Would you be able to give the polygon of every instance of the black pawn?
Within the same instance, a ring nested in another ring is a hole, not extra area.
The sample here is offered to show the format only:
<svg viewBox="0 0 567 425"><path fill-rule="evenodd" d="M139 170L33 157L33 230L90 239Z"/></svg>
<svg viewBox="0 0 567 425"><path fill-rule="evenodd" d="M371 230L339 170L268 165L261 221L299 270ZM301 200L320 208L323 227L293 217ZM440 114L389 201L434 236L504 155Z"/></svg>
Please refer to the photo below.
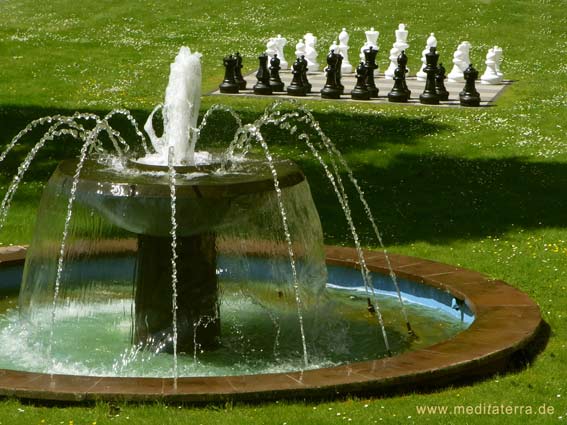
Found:
<svg viewBox="0 0 567 425"><path fill-rule="evenodd" d="M332 49L327 56L327 65L329 65L325 68L326 76L326 82L325 86L321 89L321 97L327 99L340 99L341 90L337 83L337 70L338 56Z"/></svg>
<svg viewBox="0 0 567 425"><path fill-rule="evenodd" d="M225 74L223 82L219 85L220 93L239 93L239 86L235 79L235 68L237 62L235 56L230 55L223 58L223 63L225 67Z"/></svg>
<svg viewBox="0 0 567 425"><path fill-rule="evenodd" d="M257 82L253 87L254 94L265 95L272 95L272 89L270 85L270 78L268 69L267 64L268 60L268 56L264 53L258 57L259 61L259 66L258 70L256 74Z"/></svg>
<svg viewBox="0 0 567 425"><path fill-rule="evenodd" d="M245 79L243 78L242 71L243 66L242 63L242 57L239 52L236 52L235 55L236 60L235 73L235 80L238 85L240 90L245 90L246 88L247 83Z"/></svg>
<svg viewBox="0 0 567 425"><path fill-rule="evenodd" d="M279 73L280 68L281 70L280 64L280 60L277 56L275 53L270 62L270 76L269 83L273 91L278 92L283 92L285 86L281 79Z"/></svg>
<svg viewBox="0 0 567 425"><path fill-rule="evenodd" d="M303 54L300 58L302 65L302 77L301 75L303 85L305 90L305 93L311 93L312 88L312 84L308 81L307 75L308 69L308 63Z"/></svg>
<svg viewBox="0 0 567 425"><path fill-rule="evenodd" d="M408 88L406 78L408 71L407 66L408 58L404 51L402 51L398 58L398 63L400 66L404 71L402 84L403 88L407 95L408 100L411 96L411 90Z"/></svg>
<svg viewBox="0 0 567 425"><path fill-rule="evenodd" d="M374 70L378 68L376 61L376 56L379 51L371 46L363 51L365 58L364 66L365 66L367 70L366 77L366 86L371 98L377 98L379 91L375 83L374 76Z"/></svg>
<svg viewBox="0 0 567 425"><path fill-rule="evenodd" d="M292 96L306 96L306 91L303 82L303 70L304 66L302 62L302 59L298 57L296 61L292 64L292 71L293 77L291 82L287 88L287 93Z"/></svg>
<svg viewBox="0 0 567 425"><path fill-rule="evenodd" d="M478 77L478 72L471 63L464 72L465 86L463 90L459 93L460 104L463 106L467 106L476 107L480 106L480 95L476 89L475 82Z"/></svg>
<svg viewBox="0 0 567 425"><path fill-rule="evenodd" d="M394 85L392 89L388 94L388 100L391 102L407 102L409 98L407 87L406 78L406 71L407 57L403 52L398 56L397 61L398 65L394 72Z"/></svg>
<svg viewBox="0 0 567 425"><path fill-rule="evenodd" d="M424 91L419 97L420 103L425 104L439 104L439 96L435 89L435 77L437 70L437 64L439 56L436 52L436 47L431 47L429 52L425 55L426 57L426 66L424 69L424 71L427 75L426 83Z"/></svg>
<svg viewBox="0 0 567 425"><path fill-rule="evenodd" d="M356 79L357 81L355 86L351 92L352 99L359 100L370 100L370 94L367 88L366 83L367 73L367 69L364 64L364 62L360 62L356 69Z"/></svg>
<svg viewBox="0 0 567 425"><path fill-rule="evenodd" d="M440 63L437 69L435 80L435 90L439 97L440 101L447 101L449 97L449 93L446 89L444 84L446 69L444 68L442 63Z"/></svg>

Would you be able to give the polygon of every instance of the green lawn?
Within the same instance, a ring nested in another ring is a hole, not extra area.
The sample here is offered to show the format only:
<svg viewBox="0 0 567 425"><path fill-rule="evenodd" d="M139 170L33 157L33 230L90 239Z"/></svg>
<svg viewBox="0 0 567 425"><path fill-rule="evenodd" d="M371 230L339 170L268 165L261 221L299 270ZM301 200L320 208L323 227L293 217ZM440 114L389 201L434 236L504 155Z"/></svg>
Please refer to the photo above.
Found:
<svg viewBox="0 0 567 425"><path fill-rule="evenodd" d="M287 402L194 408L162 405L119 406L120 411L106 403L91 407L41 407L10 400L0 401L0 425L25 424L213 424L432 423L471 424L500 423L555 423L567 420L567 80L567 3L562 0L463 0L366 2L361 0L299 1L264 3L247 0L194 2L167 0L161 1L55 0L40 3L29 0L0 0L0 144L5 144L32 119L57 112L92 111L104 114L113 108L127 107L143 122L152 107L162 100L170 63L181 44L203 53L205 91L213 90L222 80L222 55L238 50L244 55L247 72L251 71L267 37L280 33L290 40L286 54L291 57L296 40L308 30L319 37L320 56L344 26L351 32L351 54L364 42L363 30L373 26L380 31L380 68L385 70L396 24L405 21L410 32L409 67L415 72L429 32L435 31L442 62L448 67L457 42L467 39L473 46L471 58L482 74L486 50L495 44L503 46L505 78L516 80L493 108L461 109L327 102L308 103L322 127L342 151L365 190L390 251L428 258L477 270L521 288L537 301L552 331L548 346L527 369L463 387L445 389L436 393L315 403ZM15 200L11 216L0 237L0 244L29 243L42 186L59 159L77 153L77 146L65 140L50 146L37 160ZM344 219L317 165L292 138L268 130L268 138L277 153L293 156L309 177L328 243L352 245ZM417 406L475 406L482 405L553 407L552 415L464 415L418 414ZM235 108L248 122L258 117L269 103L263 100L204 97L204 108L221 101ZM5 191L26 149L21 148L0 167L0 188ZM363 244L376 248L368 225L359 220ZM214 122L214 136L230 137L221 115ZM355 214L361 218L362 209L355 204ZM26 146L38 139L35 132Z"/></svg>

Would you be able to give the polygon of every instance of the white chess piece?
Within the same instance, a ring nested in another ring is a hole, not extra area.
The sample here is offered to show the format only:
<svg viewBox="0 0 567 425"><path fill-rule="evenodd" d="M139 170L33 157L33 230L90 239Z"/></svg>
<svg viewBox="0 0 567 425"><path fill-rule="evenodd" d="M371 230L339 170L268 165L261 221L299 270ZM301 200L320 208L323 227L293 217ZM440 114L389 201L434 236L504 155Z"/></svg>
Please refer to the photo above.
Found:
<svg viewBox="0 0 567 425"><path fill-rule="evenodd" d="M341 68L341 73L352 73L353 68L349 61L348 53L349 47L348 43L350 38L344 27L339 35L339 52L343 57Z"/></svg>
<svg viewBox="0 0 567 425"><path fill-rule="evenodd" d="M503 74L500 69L500 66L503 60L503 50L502 48L498 46L494 46L494 51L496 56L495 60L496 64L496 72L498 76L502 79L503 79Z"/></svg>
<svg viewBox="0 0 567 425"><path fill-rule="evenodd" d="M275 38L269 38L267 43L266 46L266 50L265 52L268 57L271 58L276 54L278 54L277 48L277 44L275 40Z"/></svg>
<svg viewBox="0 0 567 425"><path fill-rule="evenodd" d="M464 41L463 43L465 46L466 47L464 51L465 51L465 59L467 63L467 67L471 64L470 57L469 58L471 47L472 47L470 43L468 41Z"/></svg>
<svg viewBox="0 0 567 425"><path fill-rule="evenodd" d="M304 37L305 43L305 58L307 62L308 69L313 72L319 70L319 65L317 61L317 53L316 48L317 38L311 33L306 33Z"/></svg>
<svg viewBox="0 0 567 425"><path fill-rule="evenodd" d="M426 42L426 46L422 53L421 62L422 60L422 65L420 69L416 74L416 79L419 81L426 81L428 75L424 71L427 64L426 61L426 54L430 52L430 47L437 47L437 40L434 34L435 33L431 33Z"/></svg>
<svg viewBox="0 0 567 425"><path fill-rule="evenodd" d="M374 29L374 27L371 27L371 29L367 31L365 31L366 39L365 43L363 45L360 49L360 53L359 56L361 60L361 61L365 61L365 59L364 50L368 49L371 47L376 50L378 50L377 41L377 40L379 36L379 32Z"/></svg>
<svg viewBox="0 0 567 425"><path fill-rule="evenodd" d="M306 46L303 40L304 39L300 39L296 46L295 54L298 58L302 56L305 56L306 50Z"/></svg>
<svg viewBox="0 0 567 425"><path fill-rule="evenodd" d="M334 53L339 53L339 47L336 41L333 41L333 42L329 48L329 52L332 51L334 51Z"/></svg>
<svg viewBox="0 0 567 425"><path fill-rule="evenodd" d="M502 81L502 77L497 74L496 67L498 54L496 53L494 48L490 48L486 56L485 65L486 63L486 69L481 78L481 84L498 84Z"/></svg>
<svg viewBox="0 0 567 425"><path fill-rule="evenodd" d="M276 48L278 57L280 60L280 67L285 70L289 68L289 65L285 58L284 52L284 48L287 43L287 39L278 34L278 36L274 38L274 42L276 43Z"/></svg>
<svg viewBox="0 0 567 425"><path fill-rule="evenodd" d="M380 50L377 44L377 40L379 36L379 32L374 29L372 26L371 29L365 32L366 37L366 41L361 48L359 56L362 62L366 61L365 60L364 50L372 48L375 50ZM374 75L377 76L379 71L378 66L374 71Z"/></svg>
<svg viewBox="0 0 567 425"><path fill-rule="evenodd" d="M447 76L449 82L456 82L460 83L464 82L464 72L470 64L469 54L471 46L469 42L465 41L460 43L453 55L453 63L454 65L451 71Z"/></svg>
<svg viewBox="0 0 567 425"><path fill-rule="evenodd" d="M385 79L393 79L395 70L397 67L397 59L401 52L406 50L409 48L409 44L407 42L408 32L405 27L405 24L399 24L398 28L395 32L396 41L395 41L389 55L390 63L387 69L384 74ZM409 68L407 68L407 73L409 73Z"/></svg>

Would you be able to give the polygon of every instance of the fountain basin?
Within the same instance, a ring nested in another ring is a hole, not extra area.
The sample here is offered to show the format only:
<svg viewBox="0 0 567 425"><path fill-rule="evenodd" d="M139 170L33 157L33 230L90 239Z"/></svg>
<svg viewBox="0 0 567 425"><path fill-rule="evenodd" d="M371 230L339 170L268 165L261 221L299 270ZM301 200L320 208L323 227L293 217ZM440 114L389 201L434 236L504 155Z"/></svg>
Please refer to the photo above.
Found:
<svg viewBox="0 0 567 425"><path fill-rule="evenodd" d="M518 357L532 356L533 344L545 329L537 305L523 293L503 282L492 280L477 272L422 259L392 254L390 258L397 276L413 281L412 285L402 288L405 296L435 300L451 305L453 299L462 301L474 315L474 321L469 328L450 339L428 347L404 353L396 356L326 368L286 373L212 377L178 378L176 384L174 378L129 378L53 375L0 369L0 395L35 399L73 401L96 400L162 400L168 402L215 402L227 400L262 400L287 398L324 397L351 394L377 395L431 388L481 377L503 370ZM13 268L23 264L26 249L21 246L0 249L0 266L9 272L0 286L13 286L18 273ZM358 267L356 251L350 248L326 247L327 266L339 267L346 273ZM365 254L369 268L373 273L388 274L384 254L368 251Z"/></svg>
<svg viewBox="0 0 567 425"><path fill-rule="evenodd" d="M97 161L89 160L84 164L77 188L77 201L93 208L118 227L137 234L164 237L170 237L171 196L167 168L146 166L141 164L131 168L128 172L103 165ZM183 173L176 180L177 216L177 236L191 236L213 231L220 225L230 225L246 216L245 212L258 207L265 200L264 193L274 191L274 180L269 168L263 162L247 161L239 165L238 173L230 174L216 174L201 168L196 168L190 173L187 166L178 171ZM277 171L280 188L294 186L306 179L300 169L292 161L279 161L274 163ZM78 160L66 160L61 163L52 176L50 184L71 187Z"/></svg>

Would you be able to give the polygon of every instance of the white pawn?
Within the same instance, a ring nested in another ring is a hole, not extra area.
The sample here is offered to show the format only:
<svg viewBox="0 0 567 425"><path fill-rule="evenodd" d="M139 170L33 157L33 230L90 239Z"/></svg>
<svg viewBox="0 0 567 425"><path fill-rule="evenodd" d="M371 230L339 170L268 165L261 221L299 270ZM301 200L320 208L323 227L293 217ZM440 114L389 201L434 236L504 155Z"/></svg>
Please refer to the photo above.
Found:
<svg viewBox="0 0 567 425"><path fill-rule="evenodd" d="M361 60L361 61L365 61L365 59L364 50L368 49L371 47L376 50L378 50L377 41L377 40L379 36L379 31L375 31L374 27L370 27L372 28L366 32L365 30L366 40L362 47L361 47L359 56Z"/></svg>
<svg viewBox="0 0 567 425"><path fill-rule="evenodd" d="M464 72L470 64L469 54L471 46L469 42L465 41L458 45L457 49L454 53L453 58L453 63L454 65L451 71L447 76L449 82L456 82L460 83L464 82Z"/></svg>
<svg viewBox="0 0 567 425"><path fill-rule="evenodd" d="M495 61L496 63L496 72L498 76L502 79L503 79L503 74L500 69L500 66L503 60L503 50L502 48L498 46L494 46L494 51L496 55Z"/></svg>
<svg viewBox="0 0 567 425"><path fill-rule="evenodd" d="M422 58L421 56L422 65L420 69L416 74L416 79L419 81L427 81L427 75L424 71L427 64L426 61L426 54L430 52L430 47L437 47L437 40L433 32L427 39L425 48L422 52Z"/></svg>
<svg viewBox="0 0 567 425"><path fill-rule="evenodd" d="M339 52L343 58L341 69L341 73L352 73L353 68L349 61L348 53L349 47L348 43L349 41L349 36L344 27L339 35Z"/></svg>
<svg viewBox="0 0 567 425"><path fill-rule="evenodd" d="M285 58L284 53L284 48L287 43L287 39L286 39L279 34L278 35L278 36L274 38L274 42L276 43L276 48L278 57L280 60L280 65L281 69L288 69L289 65Z"/></svg>
<svg viewBox="0 0 567 425"><path fill-rule="evenodd" d="M305 58L307 62L308 69L312 71L319 71L319 65L317 61L317 53L316 48L317 38L311 33L306 33L304 37L305 43Z"/></svg>
<svg viewBox="0 0 567 425"><path fill-rule="evenodd" d="M329 52L332 51L334 51L334 53L339 53L339 47L336 41L333 41L333 42L329 48Z"/></svg>
<svg viewBox="0 0 567 425"><path fill-rule="evenodd" d="M409 44L407 42L408 32L405 27L405 24L399 24L398 28L395 32L396 41L395 41L389 55L390 63L387 69L384 74L385 79L393 79L395 71L398 65L397 63L397 59L401 52L406 50L409 48ZM407 68L407 73L409 73L409 68Z"/></svg>
<svg viewBox="0 0 567 425"><path fill-rule="evenodd" d="M306 46L303 40L304 39L300 39L298 43L296 44L296 48L295 53L296 57L300 58L301 56L305 56L306 50Z"/></svg>
<svg viewBox="0 0 567 425"><path fill-rule="evenodd" d="M490 48L486 56L485 65L486 63L486 69L481 78L481 84L498 84L502 81L502 77L498 75L497 70L496 72L497 56L498 56L494 48Z"/></svg>

